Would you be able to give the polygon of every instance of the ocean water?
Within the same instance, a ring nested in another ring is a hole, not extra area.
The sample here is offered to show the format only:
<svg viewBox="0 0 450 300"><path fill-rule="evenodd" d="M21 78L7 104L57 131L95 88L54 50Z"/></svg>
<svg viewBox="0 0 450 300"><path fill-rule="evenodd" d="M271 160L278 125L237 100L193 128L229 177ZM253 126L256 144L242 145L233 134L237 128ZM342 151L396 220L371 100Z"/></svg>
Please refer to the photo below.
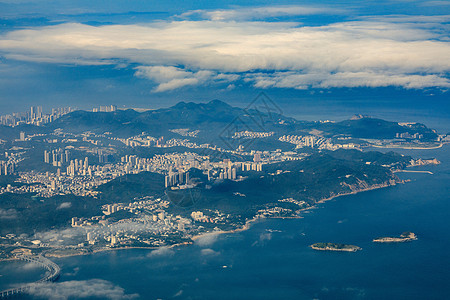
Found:
<svg viewBox="0 0 450 300"><path fill-rule="evenodd" d="M322 204L316 209L304 213L302 219L281 220L276 218L255 223L248 231L205 238L193 245L155 251L139 250L123 250L99 253L94 255L54 259L62 268L62 276L56 285L71 285L79 288L77 294L91 286L100 284L104 291L97 294L98 298L120 299L125 297L144 299L448 299L450 288L450 217L450 146L435 150L410 150L401 152L418 157L436 157L442 161L441 165L420 168L432 171L434 175L415 173L398 173L404 179L411 179L410 183L338 198ZM307 246L316 242L334 242L354 244L363 248L355 253L314 251ZM374 237L398 235L405 231L417 233L419 240L410 243L379 244L371 242ZM7 278L19 279L26 270L17 270ZM67 290L55 288L52 293L66 295ZM4 273L6 265L16 263L2 263L0 271Z"/></svg>

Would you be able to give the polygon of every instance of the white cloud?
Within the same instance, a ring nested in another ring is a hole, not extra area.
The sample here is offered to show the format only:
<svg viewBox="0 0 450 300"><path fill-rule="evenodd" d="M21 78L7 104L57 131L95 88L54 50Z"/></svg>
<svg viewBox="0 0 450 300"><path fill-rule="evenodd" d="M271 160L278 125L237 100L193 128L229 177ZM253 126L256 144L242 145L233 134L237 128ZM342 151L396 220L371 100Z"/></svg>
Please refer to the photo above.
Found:
<svg viewBox="0 0 450 300"><path fill-rule="evenodd" d="M167 247L159 247L158 249L154 250L147 254L147 257L151 258L160 257L170 256L174 254L174 251L171 249Z"/></svg>
<svg viewBox="0 0 450 300"><path fill-rule="evenodd" d="M224 84L224 88L241 77L258 88L295 88L366 87L398 86L406 88L449 87L450 57L449 27L439 18L428 16L417 17L389 16L356 21L336 23L324 26L301 26L295 23L228 20L180 21L160 22L136 25L110 25L98 27L80 24L63 24L33 29L11 31L0 36L0 51L6 58L21 60L70 64L137 64L135 75L156 82L155 92L162 92L188 86ZM286 7L270 8L256 8L256 10L273 12L285 11Z"/></svg>
<svg viewBox="0 0 450 300"><path fill-rule="evenodd" d="M252 20L259 20L274 17L303 16L307 15L330 14L341 14L346 12L346 10L339 8L320 6L310 6L288 5L282 6L251 7L247 8L231 9L209 10L195 10L184 13L179 16L182 18L191 18L196 16L214 21L227 21L231 20L235 21Z"/></svg>
<svg viewBox="0 0 450 300"><path fill-rule="evenodd" d="M6 209L8 210L2 209L0 207L0 220L4 220L13 219L17 218L17 211L14 209Z"/></svg>
<svg viewBox="0 0 450 300"><path fill-rule="evenodd" d="M224 82L229 82L237 80L240 76L233 74L218 74L211 71L205 70L193 72L170 66L142 66L135 68L137 69L136 76L141 77L148 78L159 84L156 89L153 90L156 92L162 92L175 89L186 86L192 85L196 85L215 82L223 83Z"/></svg>
<svg viewBox="0 0 450 300"><path fill-rule="evenodd" d="M56 283L41 283L33 284L29 292L29 293L35 297L43 298L51 300L58 300L91 298L112 299L110 300L123 299L134 299L140 297L136 294L126 294L123 288L116 286L108 281L97 279L91 279L93 280L79 281L68 281Z"/></svg>
<svg viewBox="0 0 450 300"><path fill-rule="evenodd" d="M221 253L213 250L214 249L207 248L206 249L202 249L201 251L201 255L206 256L216 256L220 254Z"/></svg>
<svg viewBox="0 0 450 300"><path fill-rule="evenodd" d="M265 88L283 88L306 89L310 87L317 88L354 87L372 87L401 86L410 89L419 89L437 86L450 88L450 80L446 78L435 75L412 75L392 74L388 72L340 72L332 74L328 73L320 73L298 74L294 72L277 72L273 74L253 74L247 77L247 81L254 82L256 87Z"/></svg>
<svg viewBox="0 0 450 300"><path fill-rule="evenodd" d="M195 240L195 244L201 247L205 247L213 245L217 240L219 235L220 234L213 233L209 233L201 236Z"/></svg>
<svg viewBox="0 0 450 300"><path fill-rule="evenodd" d="M254 246L263 246L269 241L272 239L272 233L261 233L259 238L260 239L256 241L251 245Z"/></svg>
<svg viewBox="0 0 450 300"><path fill-rule="evenodd" d="M62 209L66 209L71 207L72 205L72 203L70 202L64 202L60 204L57 208L57 210Z"/></svg>

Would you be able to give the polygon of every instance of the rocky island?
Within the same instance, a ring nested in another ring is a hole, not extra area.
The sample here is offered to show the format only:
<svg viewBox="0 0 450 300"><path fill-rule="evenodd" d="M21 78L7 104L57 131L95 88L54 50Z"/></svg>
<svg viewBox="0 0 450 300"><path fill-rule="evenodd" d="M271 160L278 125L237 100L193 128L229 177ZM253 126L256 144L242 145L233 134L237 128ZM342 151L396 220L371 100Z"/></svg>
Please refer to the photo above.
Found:
<svg viewBox="0 0 450 300"><path fill-rule="evenodd" d="M404 232L398 237L382 237L374 239L373 242L382 243L391 243L406 242L410 241L417 240L417 236L414 233L410 232Z"/></svg>
<svg viewBox="0 0 450 300"><path fill-rule="evenodd" d="M338 243L315 243L310 246L312 249L322 251L336 251L355 252L363 249L359 247L354 245L350 245Z"/></svg>

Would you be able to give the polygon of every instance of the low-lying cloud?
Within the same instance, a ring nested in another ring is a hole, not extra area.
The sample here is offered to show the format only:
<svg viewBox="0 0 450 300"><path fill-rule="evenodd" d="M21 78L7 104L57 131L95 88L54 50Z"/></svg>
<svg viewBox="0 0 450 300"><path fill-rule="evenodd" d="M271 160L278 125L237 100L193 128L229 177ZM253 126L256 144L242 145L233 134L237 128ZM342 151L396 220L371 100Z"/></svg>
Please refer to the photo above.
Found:
<svg viewBox="0 0 450 300"><path fill-rule="evenodd" d="M217 256L221 253L213 250L214 249L206 248L206 249L202 249L201 251L201 255L206 256Z"/></svg>
<svg viewBox="0 0 450 300"><path fill-rule="evenodd" d="M147 254L147 257L151 258L162 257L172 256L174 253L175 252L171 249L167 247L159 247L158 249L154 250Z"/></svg>
<svg viewBox="0 0 450 300"><path fill-rule="evenodd" d="M9 220L17 218L17 211L14 209L1 209L0 207L0 220Z"/></svg>
<svg viewBox="0 0 450 300"><path fill-rule="evenodd" d="M212 245L217 241L219 234L209 233L211 234L206 234L199 237L195 240L195 244L201 247L207 247Z"/></svg>
<svg viewBox="0 0 450 300"><path fill-rule="evenodd" d="M111 283L111 282L99 279L91 279L93 280L77 281L68 281L56 283L37 283L32 285L29 292L33 297L45 299L55 300L78 299L108 299L112 300L127 299L135 299L140 296L137 294L126 294L124 289Z"/></svg>
<svg viewBox="0 0 450 300"><path fill-rule="evenodd" d="M66 209L71 207L72 205L72 203L70 202L64 202L60 204L57 208L57 210L62 209Z"/></svg>

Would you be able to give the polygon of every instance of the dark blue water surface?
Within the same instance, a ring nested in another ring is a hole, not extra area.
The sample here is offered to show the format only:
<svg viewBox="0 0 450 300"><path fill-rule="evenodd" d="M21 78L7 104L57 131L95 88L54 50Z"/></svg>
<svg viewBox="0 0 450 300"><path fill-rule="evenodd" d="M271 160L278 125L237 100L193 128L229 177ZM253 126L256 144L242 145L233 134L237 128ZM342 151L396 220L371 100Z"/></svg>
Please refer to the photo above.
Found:
<svg viewBox="0 0 450 300"><path fill-rule="evenodd" d="M124 250L55 260L62 268L62 275L58 284L71 281L102 279L124 289L124 294L138 294L141 299L401 299L447 299L450 288L450 217L450 146L435 150L402 152L418 157L436 157L442 161L442 165L422 168L435 174L400 173L402 179L411 179L411 182L393 187L338 198L320 205L317 209L304 213L304 218L291 220L272 219L255 223L248 231L222 235L194 245L154 253L144 250ZM320 252L312 250L307 246L315 242L338 242L359 245L363 250L355 253L333 252ZM374 237L397 235L408 230L417 233L419 241L394 244L378 244L371 242Z"/></svg>

